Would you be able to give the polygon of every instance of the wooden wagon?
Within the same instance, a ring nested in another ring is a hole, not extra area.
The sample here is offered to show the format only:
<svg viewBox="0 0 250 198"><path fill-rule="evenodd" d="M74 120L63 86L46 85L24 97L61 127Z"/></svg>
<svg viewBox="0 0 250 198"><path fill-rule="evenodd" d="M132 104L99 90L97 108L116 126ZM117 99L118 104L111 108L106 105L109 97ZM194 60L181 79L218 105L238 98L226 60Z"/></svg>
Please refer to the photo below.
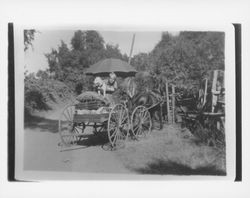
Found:
<svg viewBox="0 0 250 198"><path fill-rule="evenodd" d="M224 79L224 75L223 71L215 70L213 73L213 78L210 92L208 92L208 79L204 79L199 92L199 98L196 102L197 109L192 111L185 111L180 104L179 108L182 111L178 114L182 117L183 125L186 127L198 138L204 142L218 146L225 146L225 107L224 90L216 91L216 85L218 81L219 75L220 73L222 81Z"/></svg>
<svg viewBox="0 0 250 198"><path fill-rule="evenodd" d="M87 127L93 127L93 134L103 133L107 133L109 142L112 148L114 148L124 144L127 139L129 135L133 137L138 140L139 139L147 136L151 132L152 124L151 117L149 112L147 108L143 106L139 106L135 108L132 112L129 112L125 102L121 102L117 104L112 104L108 102L102 98L96 97L96 93L92 92L88 92L82 99L80 102L66 106L62 112L59 121L59 132L61 140L64 146L69 146L74 144L78 144L82 137Z"/></svg>

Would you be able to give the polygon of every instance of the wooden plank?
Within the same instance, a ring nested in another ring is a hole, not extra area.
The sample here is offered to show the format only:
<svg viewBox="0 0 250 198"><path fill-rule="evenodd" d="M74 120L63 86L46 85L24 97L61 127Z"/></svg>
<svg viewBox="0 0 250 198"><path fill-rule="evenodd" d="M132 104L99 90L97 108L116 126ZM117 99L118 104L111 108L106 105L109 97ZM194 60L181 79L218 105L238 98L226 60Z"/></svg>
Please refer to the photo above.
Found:
<svg viewBox="0 0 250 198"><path fill-rule="evenodd" d="M205 86L204 97L204 101L203 106L206 104L207 100L207 91L208 79L205 79Z"/></svg>
<svg viewBox="0 0 250 198"><path fill-rule="evenodd" d="M73 122L79 123L84 122L89 122L102 123L108 120L109 114L110 113L104 113L102 114L75 114L73 120Z"/></svg>
<svg viewBox="0 0 250 198"><path fill-rule="evenodd" d="M167 111L168 123L170 123L171 117L169 105L169 97L168 86L168 82L166 82L166 103Z"/></svg>
<svg viewBox="0 0 250 198"><path fill-rule="evenodd" d="M163 106L161 102L160 104L160 129L164 128L163 127L163 109L162 111Z"/></svg>
<svg viewBox="0 0 250 198"><path fill-rule="evenodd" d="M176 86L172 85L172 122L174 125L175 121L175 87Z"/></svg>
<svg viewBox="0 0 250 198"><path fill-rule="evenodd" d="M212 91L216 91L216 87L218 75L218 70L214 70L213 75L212 90ZM214 107L214 105L217 101L217 95L216 97L213 93L212 96L212 107L211 111L214 112L215 105Z"/></svg>

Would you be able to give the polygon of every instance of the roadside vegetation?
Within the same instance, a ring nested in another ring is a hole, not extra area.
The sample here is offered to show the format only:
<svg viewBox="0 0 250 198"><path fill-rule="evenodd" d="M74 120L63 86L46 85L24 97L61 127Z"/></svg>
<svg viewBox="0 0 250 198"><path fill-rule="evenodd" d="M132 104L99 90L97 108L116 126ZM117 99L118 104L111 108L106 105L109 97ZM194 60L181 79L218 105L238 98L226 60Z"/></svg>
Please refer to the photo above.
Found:
<svg viewBox="0 0 250 198"><path fill-rule="evenodd" d="M125 167L134 172L142 174L159 174L163 175L167 174L178 175L226 175L226 159L225 152L219 148L208 146L199 142L195 136L194 136L187 130L182 131L177 125L172 126L168 125L162 130L154 130L148 138L135 143L130 141L126 146L126 148L116 151L118 157L123 163Z"/></svg>
<svg viewBox="0 0 250 198"><path fill-rule="evenodd" d="M25 73L25 108L26 112L30 113L35 110L48 110L50 102L56 102L61 99L80 94L83 91L92 90L92 77L84 75L86 68L100 60L107 58L117 58L128 62L128 54L122 54L118 45L109 44L105 42L102 36L96 31L85 31L77 30L72 38L69 47L63 40L57 49L52 49L50 53L45 54L49 67L46 71L39 71L36 73ZM156 45L152 51L148 53L140 53L132 56L131 63L139 72L135 79L141 89L152 89L152 86L158 85L165 79L181 88L190 89L198 85L201 79L209 75L209 71L216 69L224 69L224 32L180 32L178 35L174 36L167 32L163 32L161 40ZM36 30L24 30L24 41L25 51L33 47L32 43L37 33L42 34Z"/></svg>

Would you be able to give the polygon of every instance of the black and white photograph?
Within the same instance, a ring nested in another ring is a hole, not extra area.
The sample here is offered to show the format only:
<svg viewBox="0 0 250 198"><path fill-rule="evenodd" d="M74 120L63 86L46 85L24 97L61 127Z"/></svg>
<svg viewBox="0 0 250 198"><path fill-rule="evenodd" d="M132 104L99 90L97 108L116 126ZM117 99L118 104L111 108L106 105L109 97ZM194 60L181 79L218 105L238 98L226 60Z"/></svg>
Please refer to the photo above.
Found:
<svg viewBox="0 0 250 198"><path fill-rule="evenodd" d="M23 46L18 50L23 50L24 99L23 108L23 148L22 157L18 162L21 166L23 171L40 171L39 179L43 172L56 173L81 173L85 174L121 176L151 175L178 176L212 176L223 177L227 176L227 146L231 145L226 141L228 133L225 129L227 89L225 85L225 74L227 70L225 62L225 31L183 30L137 30L69 29L34 29L21 29L23 36Z"/></svg>
<svg viewBox="0 0 250 198"><path fill-rule="evenodd" d="M83 0L79 1L59 0L48 1L14 0L1 0L0 5L0 73L1 77L0 118L1 127L0 140L0 197L58 197L62 198L75 197L119 197L123 198L138 197L169 197L173 198L186 197L249 197L249 137L249 90L249 46L250 41L249 4L247 0L230 1L166 0L104 0Z"/></svg>

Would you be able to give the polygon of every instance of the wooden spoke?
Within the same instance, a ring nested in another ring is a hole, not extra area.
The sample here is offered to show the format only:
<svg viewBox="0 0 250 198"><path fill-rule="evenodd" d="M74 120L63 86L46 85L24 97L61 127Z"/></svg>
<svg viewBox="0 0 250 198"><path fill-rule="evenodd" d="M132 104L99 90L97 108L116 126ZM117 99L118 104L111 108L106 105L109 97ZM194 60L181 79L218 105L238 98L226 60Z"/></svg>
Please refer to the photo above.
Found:
<svg viewBox="0 0 250 198"><path fill-rule="evenodd" d="M65 112L67 115L69 120L73 120L73 119L70 112L68 111L71 111L67 108L65 111ZM71 108L70 107L70 109L71 109Z"/></svg>
<svg viewBox="0 0 250 198"><path fill-rule="evenodd" d="M110 130L116 129L117 126L113 123L111 123L110 126Z"/></svg>
<svg viewBox="0 0 250 198"><path fill-rule="evenodd" d="M146 112L145 113L143 117L144 120L146 120L150 119L150 114Z"/></svg>
<svg viewBox="0 0 250 198"><path fill-rule="evenodd" d="M110 138L112 138L117 135L117 130L119 129L115 129L113 133L113 135L111 132Z"/></svg>

